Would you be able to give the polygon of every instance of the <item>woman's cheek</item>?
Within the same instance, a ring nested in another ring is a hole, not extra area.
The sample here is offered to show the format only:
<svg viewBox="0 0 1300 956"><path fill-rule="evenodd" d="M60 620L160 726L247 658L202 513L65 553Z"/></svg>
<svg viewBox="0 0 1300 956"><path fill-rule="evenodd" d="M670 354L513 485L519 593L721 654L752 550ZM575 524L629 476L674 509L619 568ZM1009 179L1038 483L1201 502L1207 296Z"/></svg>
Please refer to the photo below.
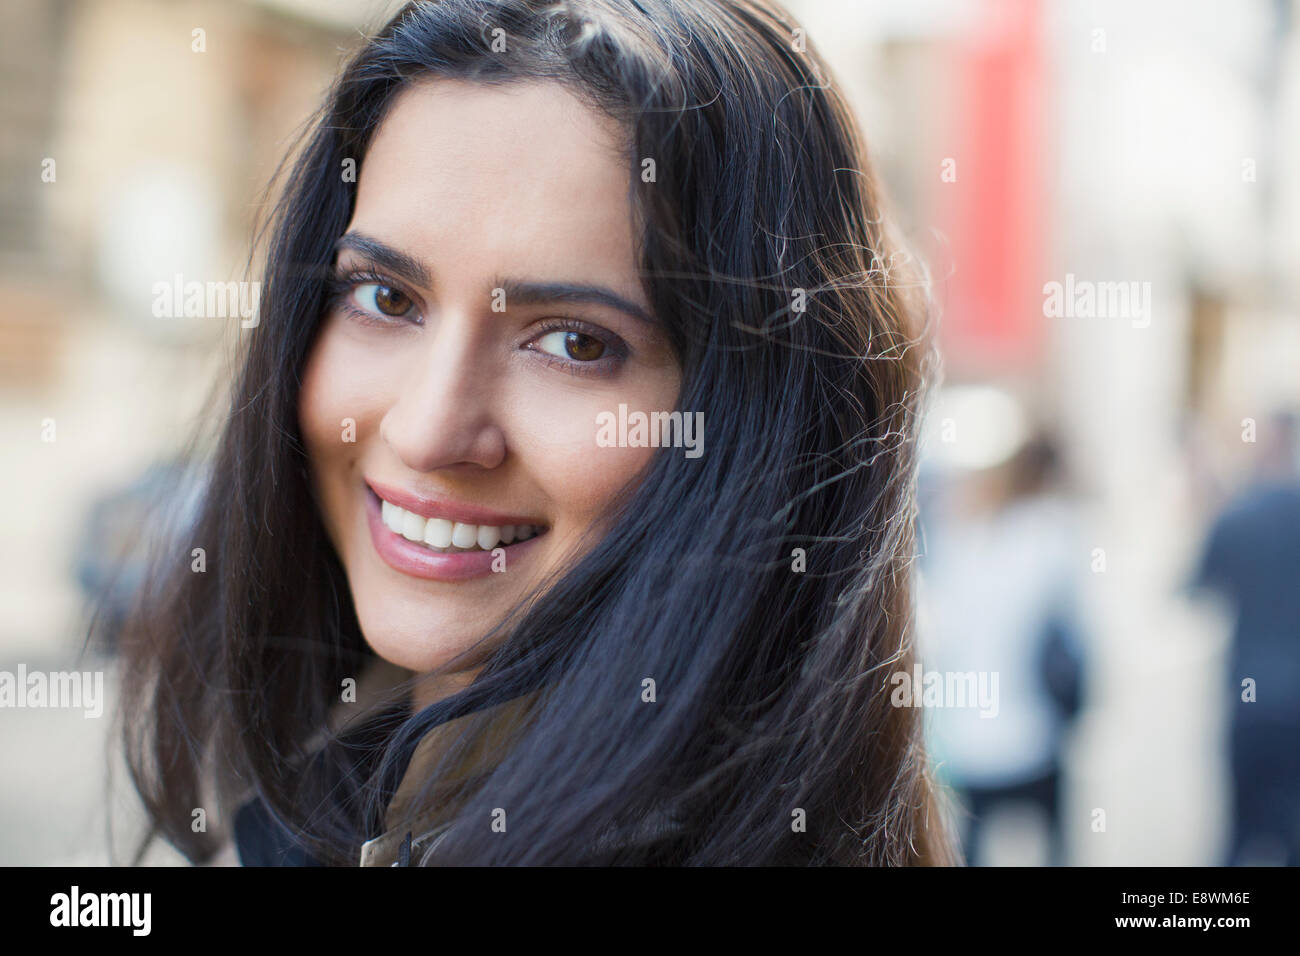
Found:
<svg viewBox="0 0 1300 956"><path fill-rule="evenodd" d="M300 424L314 460L326 460L353 452L378 425L384 410L386 393L394 379L394 357L365 347L364 343L342 332L335 321L327 320L305 368L300 405Z"/></svg>
<svg viewBox="0 0 1300 956"><path fill-rule="evenodd" d="M615 496L646 467L656 449L639 447L602 447L597 444L598 416L605 412L617 413L619 402L639 407L626 396L601 399L585 396L563 398L552 395L546 399L527 403L528 417L519 423L514 444L531 478L557 506L557 516L574 531L597 523Z"/></svg>
<svg viewBox="0 0 1300 956"><path fill-rule="evenodd" d="M305 367L299 402L299 422L320 504L322 520L340 556L347 556L351 539L356 533L353 520L356 465L372 436L376 436L384 408L383 377L376 374L374 361L355 340L327 324L320 334Z"/></svg>

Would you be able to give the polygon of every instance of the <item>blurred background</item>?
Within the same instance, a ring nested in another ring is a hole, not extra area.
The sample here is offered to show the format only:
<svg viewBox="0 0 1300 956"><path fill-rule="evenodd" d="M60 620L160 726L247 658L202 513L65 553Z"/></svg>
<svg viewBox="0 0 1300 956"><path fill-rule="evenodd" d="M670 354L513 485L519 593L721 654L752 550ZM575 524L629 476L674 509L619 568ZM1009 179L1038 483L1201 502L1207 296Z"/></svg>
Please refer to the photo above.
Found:
<svg viewBox="0 0 1300 956"><path fill-rule="evenodd" d="M968 705L924 708L931 745L971 861L985 865L1300 864L1300 464L1296 412L1300 407L1300 181L1300 82L1300 0L788 0L856 111L908 245L931 273L946 380L930 413L924 460L918 642L927 674L997 676L996 716ZM226 375L240 320L155 316L155 282L243 280L266 184L347 53L400 3L358 0L7 0L0 12L0 401L4 494L0 499L0 670L105 670L106 716L87 720L79 710L0 709L0 864L117 863L138 816L109 745L115 682L112 648L84 648L89 598L112 580L121 600L138 568L127 548L138 510L190 439ZM160 847L149 862L182 862Z"/></svg>

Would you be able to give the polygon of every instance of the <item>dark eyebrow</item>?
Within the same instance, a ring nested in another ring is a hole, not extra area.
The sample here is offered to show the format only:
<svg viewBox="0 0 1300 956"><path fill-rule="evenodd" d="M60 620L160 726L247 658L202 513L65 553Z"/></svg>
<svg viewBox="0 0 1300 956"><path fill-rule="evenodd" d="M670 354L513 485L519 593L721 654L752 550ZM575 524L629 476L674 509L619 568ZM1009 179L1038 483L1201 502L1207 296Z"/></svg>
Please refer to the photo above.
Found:
<svg viewBox="0 0 1300 956"><path fill-rule="evenodd" d="M644 323L655 324L652 316L640 306L606 287L570 282L548 282L513 279L496 279L493 286L504 290L507 305L534 305L561 302L597 304L616 309ZM418 259L365 234L350 231L335 242L335 251L351 250L400 278L424 289L431 289L433 284L430 272Z"/></svg>
<svg viewBox="0 0 1300 956"><path fill-rule="evenodd" d="M432 284L430 273L419 260L376 239L357 232L349 232L338 239L335 243L335 251L351 250L361 255L379 267L393 273L399 278L425 289L431 288Z"/></svg>
<svg viewBox="0 0 1300 956"><path fill-rule="evenodd" d="M578 283L529 281L512 279L503 279L496 282L496 287L504 290L507 309L513 304L522 305L548 304L554 302L587 303L601 305L618 310L642 322L654 325L655 319L640 306L605 287Z"/></svg>

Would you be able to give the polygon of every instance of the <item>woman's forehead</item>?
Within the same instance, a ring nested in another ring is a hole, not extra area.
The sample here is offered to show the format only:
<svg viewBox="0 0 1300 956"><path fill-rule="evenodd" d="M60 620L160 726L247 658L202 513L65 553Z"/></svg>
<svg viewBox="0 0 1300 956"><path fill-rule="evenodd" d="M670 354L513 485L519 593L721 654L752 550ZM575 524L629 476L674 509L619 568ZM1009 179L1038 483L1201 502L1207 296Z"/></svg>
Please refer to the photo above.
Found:
<svg viewBox="0 0 1300 956"><path fill-rule="evenodd" d="M415 83L396 97L361 163L352 229L374 236L428 262L437 263L439 272L463 267L542 275L557 272L603 282L636 269L630 190L631 165L617 150L618 129L610 118L590 108L557 82L524 82L493 86L440 79Z"/></svg>

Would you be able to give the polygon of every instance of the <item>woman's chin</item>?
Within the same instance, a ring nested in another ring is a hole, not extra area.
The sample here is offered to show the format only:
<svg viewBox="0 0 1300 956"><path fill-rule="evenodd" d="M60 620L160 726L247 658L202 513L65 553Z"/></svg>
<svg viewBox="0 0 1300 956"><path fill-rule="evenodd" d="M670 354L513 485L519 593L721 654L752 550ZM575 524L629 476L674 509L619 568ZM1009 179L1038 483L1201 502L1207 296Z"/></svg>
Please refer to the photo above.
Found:
<svg viewBox="0 0 1300 956"><path fill-rule="evenodd" d="M364 587L353 586L353 598L361 630L367 644L383 660L421 675L442 668L483 639L504 611L486 607L466 595L431 594L417 589L367 586L371 583L368 575Z"/></svg>
<svg viewBox="0 0 1300 956"><path fill-rule="evenodd" d="M424 674L443 668L475 643L477 636L471 632L457 633L439 629L436 624L417 628L367 626L363 623L362 628L368 646L383 660L418 674Z"/></svg>

